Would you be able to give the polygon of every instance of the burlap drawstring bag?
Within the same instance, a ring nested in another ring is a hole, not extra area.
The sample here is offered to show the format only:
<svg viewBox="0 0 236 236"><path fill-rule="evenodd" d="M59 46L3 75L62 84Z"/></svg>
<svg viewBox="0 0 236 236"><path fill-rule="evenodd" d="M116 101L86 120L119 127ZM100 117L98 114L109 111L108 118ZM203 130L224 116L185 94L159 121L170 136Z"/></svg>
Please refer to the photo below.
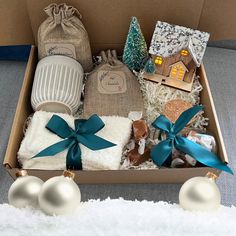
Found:
<svg viewBox="0 0 236 236"><path fill-rule="evenodd" d="M51 4L44 9L48 17L40 26L38 32L38 48L39 60L46 56L53 55L65 55L73 58L79 61L83 68L86 72L91 71L93 65L92 61L92 57L88 34L81 21L82 16L77 9L71 6L64 4Z"/></svg>
<svg viewBox="0 0 236 236"><path fill-rule="evenodd" d="M137 79L133 73L129 70L127 66L117 59L116 52L108 50L106 53L103 50L101 53L102 61L100 65L96 67L88 77L85 86L84 103L84 107L83 116L86 118L95 113L95 114L107 116L111 115L115 115L127 117L130 111L144 111L142 93L140 89L140 85Z"/></svg>

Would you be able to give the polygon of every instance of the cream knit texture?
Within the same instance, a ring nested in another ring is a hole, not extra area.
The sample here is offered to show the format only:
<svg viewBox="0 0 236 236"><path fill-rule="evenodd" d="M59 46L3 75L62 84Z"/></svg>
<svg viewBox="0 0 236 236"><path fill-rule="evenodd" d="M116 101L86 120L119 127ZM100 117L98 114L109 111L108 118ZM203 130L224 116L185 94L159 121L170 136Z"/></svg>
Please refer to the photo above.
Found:
<svg viewBox="0 0 236 236"><path fill-rule="evenodd" d="M47 147L62 140L61 138L45 128L46 125L54 113L41 111L37 111L32 118L30 123L26 131L24 139L22 141L18 154L18 160L24 169L33 169L56 170L61 170L66 169L66 160L67 150L52 156L32 158L35 155ZM93 151L81 144L80 144L83 169L88 170L116 170L120 168L122 153L124 147L130 139L132 122L130 119L116 116L102 116L101 118L105 124L105 127L95 134L96 135L116 144L116 146L96 151ZM64 119L70 127L74 129L74 117L67 114L61 114L57 113L57 115Z"/></svg>

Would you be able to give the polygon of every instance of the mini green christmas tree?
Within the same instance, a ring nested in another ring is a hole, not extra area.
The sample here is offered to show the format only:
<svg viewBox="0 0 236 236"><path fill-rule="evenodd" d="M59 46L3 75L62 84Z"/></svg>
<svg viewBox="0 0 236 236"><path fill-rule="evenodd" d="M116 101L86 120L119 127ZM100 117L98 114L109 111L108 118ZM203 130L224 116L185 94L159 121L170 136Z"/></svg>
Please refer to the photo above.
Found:
<svg viewBox="0 0 236 236"><path fill-rule="evenodd" d="M144 67L145 72L152 74L154 74L156 71L156 67L152 58L149 58L146 63Z"/></svg>
<svg viewBox="0 0 236 236"><path fill-rule="evenodd" d="M140 71L143 68L148 57L147 45L145 41L144 37L140 28L140 26L136 17L132 17L131 23L130 24L129 31L127 37L123 55L123 62L128 66L130 70Z"/></svg>

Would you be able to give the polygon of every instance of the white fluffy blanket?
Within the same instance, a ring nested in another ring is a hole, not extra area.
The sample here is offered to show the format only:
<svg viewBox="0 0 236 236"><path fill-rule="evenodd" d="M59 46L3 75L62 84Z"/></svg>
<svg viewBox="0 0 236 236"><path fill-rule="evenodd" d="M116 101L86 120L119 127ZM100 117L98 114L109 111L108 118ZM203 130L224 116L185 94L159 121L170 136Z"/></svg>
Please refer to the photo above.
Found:
<svg viewBox="0 0 236 236"><path fill-rule="evenodd" d="M224 235L231 236L236 236L236 207L226 207L222 206L217 212L211 213L195 213L184 211L176 204L172 205L165 202L157 202L157 203L145 201L126 201L122 199L112 200L108 199L104 201L94 200L84 203L79 206L75 213L65 216L50 217L45 215L40 211L29 209L17 209L6 204L0 205L0 236L23 236L27 235L38 236L92 236L100 235L105 236L128 236L132 235L137 236L151 236L155 235L166 236L220 236Z"/></svg>
<svg viewBox="0 0 236 236"><path fill-rule="evenodd" d="M18 159L24 169L36 169L59 170L66 169L66 158L67 150L64 151L54 156L31 158L36 154L47 147L62 140L63 139L44 128L54 113L39 111L34 113L24 137L18 152ZM106 126L95 134L118 145L113 147L96 151L95 152L80 144L83 169L88 170L111 169L119 169L123 150L124 147L130 139L132 122L128 118L113 116L105 116L101 117ZM74 117L64 114L57 114L65 120L70 127L74 129Z"/></svg>

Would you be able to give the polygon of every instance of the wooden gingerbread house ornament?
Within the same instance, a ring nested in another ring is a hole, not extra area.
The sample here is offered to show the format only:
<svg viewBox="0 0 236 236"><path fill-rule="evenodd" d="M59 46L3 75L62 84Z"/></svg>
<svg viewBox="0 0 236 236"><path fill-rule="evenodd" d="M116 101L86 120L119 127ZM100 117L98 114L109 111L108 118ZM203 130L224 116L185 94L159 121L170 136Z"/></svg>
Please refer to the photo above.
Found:
<svg viewBox="0 0 236 236"><path fill-rule="evenodd" d="M195 76L196 68L200 66L202 62L203 57L209 38L209 34L207 33L177 25L173 25L163 22L158 21L156 25L149 50L149 54L150 53L156 68L155 73L151 74L145 73L143 78L150 80L154 82L160 83L186 91L190 92L192 88L193 81Z"/></svg>

